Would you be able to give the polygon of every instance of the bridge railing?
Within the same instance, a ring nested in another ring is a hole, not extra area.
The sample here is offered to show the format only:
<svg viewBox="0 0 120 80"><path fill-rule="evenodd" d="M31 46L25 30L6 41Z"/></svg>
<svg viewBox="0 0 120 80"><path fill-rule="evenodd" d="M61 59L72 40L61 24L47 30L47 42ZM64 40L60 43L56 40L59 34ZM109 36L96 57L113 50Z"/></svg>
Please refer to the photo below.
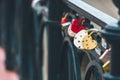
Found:
<svg viewBox="0 0 120 80"><path fill-rule="evenodd" d="M106 41L110 44L112 49L110 50L112 51L111 58L111 67L110 72L109 74L105 74L104 76L106 80L120 80L120 70L117 68L120 67L120 63L118 62L120 59L118 56L120 56L120 50L119 52L120 42L120 22L116 19L103 12L99 10L94 7L93 7L81 0L63 0L65 4L66 5L71 9L78 13L79 15L83 16L91 21L95 22L97 24L102 28L101 33L104 38L105 36ZM118 0L113 0L114 4L119 8L120 8L120 1Z"/></svg>

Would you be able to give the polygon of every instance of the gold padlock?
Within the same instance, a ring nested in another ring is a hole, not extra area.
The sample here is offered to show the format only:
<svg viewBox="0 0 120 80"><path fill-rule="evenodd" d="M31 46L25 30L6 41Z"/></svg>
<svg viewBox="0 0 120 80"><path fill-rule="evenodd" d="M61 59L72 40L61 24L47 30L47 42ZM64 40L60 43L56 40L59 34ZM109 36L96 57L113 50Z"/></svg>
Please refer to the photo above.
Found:
<svg viewBox="0 0 120 80"><path fill-rule="evenodd" d="M104 71L104 72L108 72L110 69L110 60L109 60L102 66Z"/></svg>
<svg viewBox="0 0 120 80"><path fill-rule="evenodd" d="M91 35L97 31L92 31L92 32L84 37L82 41L82 44L85 50L90 50L94 49L97 45L97 41L95 39L94 41Z"/></svg>

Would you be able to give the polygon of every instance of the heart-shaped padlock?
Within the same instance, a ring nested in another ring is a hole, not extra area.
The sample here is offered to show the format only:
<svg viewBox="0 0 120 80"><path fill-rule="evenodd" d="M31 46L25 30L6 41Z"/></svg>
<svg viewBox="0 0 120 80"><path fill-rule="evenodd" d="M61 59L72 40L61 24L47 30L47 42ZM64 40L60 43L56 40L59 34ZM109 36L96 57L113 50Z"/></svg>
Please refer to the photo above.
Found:
<svg viewBox="0 0 120 80"><path fill-rule="evenodd" d="M74 39L74 45L79 49L90 50L94 49L97 45L97 42L94 40L93 39L91 35L95 32L97 31L92 31L89 35L87 30L85 30L83 31L82 29L79 33L77 33ZM82 32L81 33L81 31L82 31Z"/></svg>
<svg viewBox="0 0 120 80"><path fill-rule="evenodd" d="M68 29L68 32L69 36L74 37L75 35L75 34L84 29L86 29L86 25L83 25L83 23L85 20L85 18L82 18L78 19L73 19L71 24Z"/></svg>
<svg viewBox="0 0 120 80"><path fill-rule="evenodd" d="M94 41L91 35L95 32L97 31L92 31L92 32L84 37L82 41L82 44L85 50L90 50L94 49L97 45L97 43L95 39Z"/></svg>
<svg viewBox="0 0 120 80"><path fill-rule="evenodd" d="M82 39L83 41L84 36L88 35L88 31L86 30L82 30L80 31L75 35L74 40L74 45L79 49L84 49L82 43Z"/></svg>

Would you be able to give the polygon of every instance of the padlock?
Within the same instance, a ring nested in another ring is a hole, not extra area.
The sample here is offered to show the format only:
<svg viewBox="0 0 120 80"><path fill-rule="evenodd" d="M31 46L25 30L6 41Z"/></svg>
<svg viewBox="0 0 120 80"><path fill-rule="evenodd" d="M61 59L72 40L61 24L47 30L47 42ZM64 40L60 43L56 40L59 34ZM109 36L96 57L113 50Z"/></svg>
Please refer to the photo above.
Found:
<svg viewBox="0 0 120 80"><path fill-rule="evenodd" d="M81 19L76 19L72 21L71 28L72 31L76 33L77 33L81 30L86 29L86 26L82 24L85 22L85 18L79 18Z"/></svg>
<svg viewBox="0 0 120 80"><path fill-rule="evenodd" d="M87 35L88 35L88 31L86 30L82 30L76 34L74 38L74 45L79 49L84 49L82 43L83 38Z"/></svg>
<svg viewBox="0 0 120 80"><path fill-rule="evenodd" d="M67 18L67 17L69 14L67 12L63 18L62 16L61 23L63 30L64 28L69 26L70 24L70 22Z"/></svg>
<svg viewBox="0 0 120 80"><path fill-rule="evenodd" d="M61 23L61 27L62 25L61 29L61 33L63 37L66 35L66 31L68 27L71 23L70 22L67 18L68 17L68 13L67 12L64 16L63 18L62 16Z"/></svg>
<svg viewBox="0 0 120 80"><path fill-rule="evenodd" d="M96 40L93 40L92 36L91 35L94 33L94 31L92 31L91 33L85 36L82 41L82 44L85 50L91 50L94 49L97 46L97 41ZM96 31L95 32L96 32Z"/></svg>
<svg viewBox="0 0 120 80"><path fill-rule="evenodd" d="M102 66L104 71L104 72L108 72L110 69L110 60L109 60Z"/></svg>
<svg viewBox="0 0 120 80"><path fill-rule="evenodd" d="M95 39L94 41L91 35L95 32L97 31L93 31L89 34L88 35L88 30L82 30L76 34L74 38L74 45L79 49L87 50L91 50L95 48L97 45L97 41Z"/></svg>
<svg viewBox="0 0 120 80"><path fill-rule="evenodd" d="M67 12L64 16L63 18L62 16L61 23L62 24L63 24L70 21L67 19L68 14Z"/></svg>
<svg viewBox="0 0 120 80"><path fill-rule="evenodd" d="M69 26L68 29L68 35L71 37L73 37L77 34L71 30L71 26Z"/></svg>
<svg viewBox="0 0 120 80"><path fill-rule="evenodd" d="M106 63L109 59L110 61L111 55L111 47L110 49L106 49L105 52L98 58L104 63Z"/></svg>
<svg viewBox="0 0 120 80"><path fill-rule="evenodd" d="M83 25L83 23L85 20L85 18L82 18L78 19L73 19L71 24L68 29L68 32L69 36L73 37L80 31L86 29L86 25Z"/></svg>

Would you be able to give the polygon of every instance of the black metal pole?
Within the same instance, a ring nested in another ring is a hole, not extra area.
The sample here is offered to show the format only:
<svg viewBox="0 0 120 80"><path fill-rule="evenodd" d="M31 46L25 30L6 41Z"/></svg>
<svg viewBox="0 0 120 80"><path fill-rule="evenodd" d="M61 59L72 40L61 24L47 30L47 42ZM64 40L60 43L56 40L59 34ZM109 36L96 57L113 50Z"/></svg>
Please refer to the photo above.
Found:
<svg viewBox="0 0 120 80"><path fill-rule="evenodd" d="M15 71L17 60L16 62L16 57L17 53L16 55L15 42L16 42L15 35L15 28L14 23L15 15L14 17L15 13L15 0L11 1L3 0L1 0L0 5L1 10L0 11L1 11L0 16L1 20L0 18L1 22L0 20L0 31L1 29L0 34L1 32L0 36L1 34L1 39L0 43L1 43L5 46L7 59L6 61L7 65L6 63L7 66L7 69L12 70L14 69Z"/></svg>
<svg viewBox="0 0 120 80"><path fill-rule="evenodd" d="M19 80L37 80L35 76L35 74L36 74L34 69L35 69L35 44L34 30L33 19L33 14L31 6L31 0L17 0L16 17L16 21L17 31L20 31L20 34L18 39L20 39L20 50L19 48L20 56L21 63L20 70L21 74L20 72L21 79Z"/></svg>
<svg viewBox="0 0 120 80"><path fill-rule="evenodd" d="M58 24L58 20L59 22L62 14L63 5L62 0L48 0L49 4L48 7L49 13L48 11L49 21L49 25L47 31L48 29L48 80L58 80L60 76L58 72L60 72L57 70L60 70L59 61L60 63L60 55L62 43L62 38L61 34L60 30L61 32L61 27L59 23Z"/></svg>
<svg viewBox="0 0 120 80"><path fill-rule="evenodd" d="M107 27L102 31L103 36L106 38L107 42L111 44L111 52L112 50L111 59L111 64L110 68L111 66L110 73L108 73L104 74L104 76L105 80L120 80L120 61L119 63L120 59L120 21L118 21L117 25L112 25L114 26L110 25L105 26ZM113 0L114 4L120 9L120 0Z"/></svg>

